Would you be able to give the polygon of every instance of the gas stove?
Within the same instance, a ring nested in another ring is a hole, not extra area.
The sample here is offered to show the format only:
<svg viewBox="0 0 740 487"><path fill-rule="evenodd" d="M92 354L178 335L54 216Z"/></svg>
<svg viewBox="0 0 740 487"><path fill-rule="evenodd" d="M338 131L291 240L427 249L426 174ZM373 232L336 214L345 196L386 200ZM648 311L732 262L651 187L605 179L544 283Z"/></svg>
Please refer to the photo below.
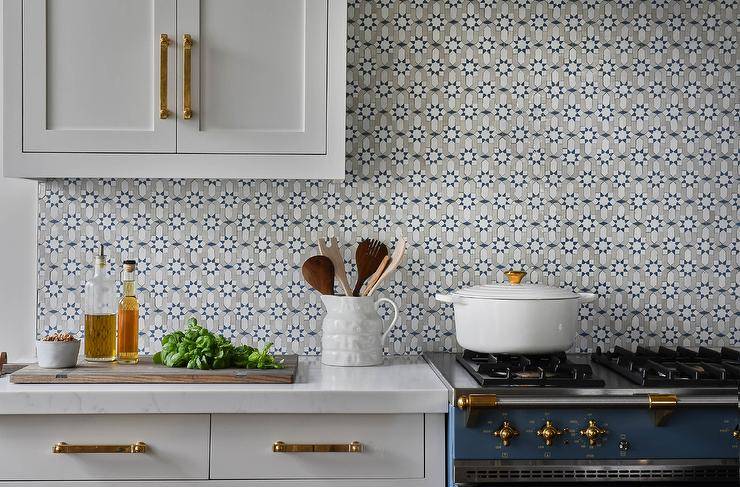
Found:
<svg viewBox="0 0 740 487"><path fill-rule="evenodd" d="M554 387L565 386L600 387L604 385L604 380L594 376L591 368L588 364L576 363L568 359L565 353L558 353L532 356L522 355L484 354L470 351L466 351L462 354L457 356L458 361L473 377L480 386L531 386Z"/></svg>
<svg viewBox="0 0 740 487"><path fill-rule="evenodd" d="M600 482L636 485L685 482L737 486L740 482L738 455L740 440L739 350L726 348L721 350L699 349L639 348L633 352L617 347L613 351L588 354L558 354L530 356L481 354L472 352L454 354L438 352L425 354L426 359L448 387L450 400L448 425L449 485L485 485L498 482L537 485Z"/></svg>
<svg viewBox="0 0 740 487"><path fill-rule="evenodd" d="M720 386L728 384L740 385L740 351L724 347L719 351L701 347L696 351L682 347L674 349L661 347L656 351L639 346L635 352L616 346L613 352L603 353L599 347L592 357L593 361L602 365L638 384L645 386Z"/></svg>

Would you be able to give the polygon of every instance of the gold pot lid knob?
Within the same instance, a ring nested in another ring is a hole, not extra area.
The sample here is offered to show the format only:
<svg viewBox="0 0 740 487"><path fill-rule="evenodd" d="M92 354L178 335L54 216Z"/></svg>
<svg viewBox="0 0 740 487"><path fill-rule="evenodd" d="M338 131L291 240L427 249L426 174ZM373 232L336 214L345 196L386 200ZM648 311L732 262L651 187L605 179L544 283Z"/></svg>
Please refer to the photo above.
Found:
<svg viewBox="0 0 740 487"><path fill-rule="evenodd" d="M504 274L507 278L510 284L514 285L517 284L521 284L522 279L528 274L524 271L509 270L504 272Z"/></svg>

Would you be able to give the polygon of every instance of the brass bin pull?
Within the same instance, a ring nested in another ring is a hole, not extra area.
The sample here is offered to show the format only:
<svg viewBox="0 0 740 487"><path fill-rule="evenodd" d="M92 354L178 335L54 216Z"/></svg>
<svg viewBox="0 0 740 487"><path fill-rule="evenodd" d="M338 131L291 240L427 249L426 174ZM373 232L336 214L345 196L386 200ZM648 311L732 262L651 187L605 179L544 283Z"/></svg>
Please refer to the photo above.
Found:
<svg viewBox="0 0 740 487"><path fill-rule="evenodd" d="M191 60L193 40L190 34L184 34L183 37L183 119L192 119L191 81Z"/></svg>
<svg viewBox="0 0 740 487"><path fill-rule="evenodd" d="M62 442L58 442L53 447L52 452L58 454L71 454L114 453L137 454L147 452L147 444L143 442L138 442L133 444L123 445L73 445Z"/></svg>
<svg viewBox="0 0 740 487"><path fill-rule="evenodd" d="M160 119L167 119L169 115L168 104L168 55L169 39L167 34L161 34L160 37L160 110L159 115Z"/></svg>
<svg viewBox="0 0 740 487"><path fill-rule="evenodd" d="M360 442L354 441L348 444L291 444L278 441L273 444L273 452L278 453L361 453L363 450L363 446Z"/></svg>

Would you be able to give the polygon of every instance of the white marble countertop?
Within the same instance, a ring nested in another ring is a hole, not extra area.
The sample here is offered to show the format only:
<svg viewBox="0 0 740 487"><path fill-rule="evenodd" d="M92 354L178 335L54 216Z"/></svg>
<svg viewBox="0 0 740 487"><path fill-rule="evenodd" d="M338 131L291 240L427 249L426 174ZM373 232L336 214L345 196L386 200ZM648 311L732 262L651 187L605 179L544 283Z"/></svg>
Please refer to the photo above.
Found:
<svg viewBox="0 0 740 487"><path fill-rule="evenodd" d="M144 384L140 385L120 384L90 384L48 385L10 384L7 376L0 378L0 414L180 413L447 413L448 396L447 389L421 357L388 357L383 365L374 367L333 367L321 365L318 357L301 357L295 384Z"/></svg>

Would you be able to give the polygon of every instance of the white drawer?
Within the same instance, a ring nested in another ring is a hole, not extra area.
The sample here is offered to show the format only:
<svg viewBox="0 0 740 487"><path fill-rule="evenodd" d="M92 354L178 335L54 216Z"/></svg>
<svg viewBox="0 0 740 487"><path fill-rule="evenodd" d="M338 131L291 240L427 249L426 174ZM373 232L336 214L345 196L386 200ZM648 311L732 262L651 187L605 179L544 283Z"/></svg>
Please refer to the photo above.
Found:
<svg viewBox="0 0 740 487"><path fill-rule="evenodd" d="M208 479L208 457L209 415L178 415L158 414L154 415L86 415L0 416L0 480L104 480L108 479L127 480L152 479ZM71 445L128 445L143 441L147 446L146 453L54 453L53 448L59 441Z"/></svg>
<svg viewBox="0 0 740 487"><path fill-rule="evenodd" d="M212 416L211 445L211 479L317 479L350 478L378 479L383 478L424 478L424 414L256 414L250 415L223 414ZM275 442L284 442L289 450L291 445L346 445L356 441L362 445L361 453L341 452L273 452Z"/></svg>

